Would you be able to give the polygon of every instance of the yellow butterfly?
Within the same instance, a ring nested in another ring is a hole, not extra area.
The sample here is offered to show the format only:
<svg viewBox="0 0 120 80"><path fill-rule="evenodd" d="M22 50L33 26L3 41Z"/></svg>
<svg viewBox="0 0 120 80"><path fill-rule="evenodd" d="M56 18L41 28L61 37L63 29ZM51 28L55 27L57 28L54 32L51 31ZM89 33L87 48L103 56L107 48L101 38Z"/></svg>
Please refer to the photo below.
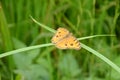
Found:
<svg viewBox="0 0 120 80"><path fill-rule="evenodd" d="M80 42L71 34L73 33L70 33L67 29L63 28L58 28L57 31L51 40L52 43L55 44L56 47L60 49L74 49L78 50L82 47L80 47Z"/></svg>

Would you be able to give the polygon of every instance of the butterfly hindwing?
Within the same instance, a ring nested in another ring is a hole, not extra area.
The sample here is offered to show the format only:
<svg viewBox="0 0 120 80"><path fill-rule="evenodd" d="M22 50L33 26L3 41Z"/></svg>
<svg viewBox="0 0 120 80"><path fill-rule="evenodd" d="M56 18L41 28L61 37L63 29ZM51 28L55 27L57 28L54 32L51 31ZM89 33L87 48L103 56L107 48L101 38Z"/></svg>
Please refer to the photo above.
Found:
<svg viewBox="0 0 120 80"><path fill-rule="evenodd" d="M60 40L66 37L69 33L69 31L67 29L63 28L58 28L57 31L51 40L53 44L54 43L55 44L56 43Z"/></svg>
<svg viewBox="0 0 120 80"><path fill-rule="evenodd" d="M80 44L78 40L73 36L70 34L69 36L61 40L55 44L56 47L60 49L74 49L79 50L80 48Z"/></svg>

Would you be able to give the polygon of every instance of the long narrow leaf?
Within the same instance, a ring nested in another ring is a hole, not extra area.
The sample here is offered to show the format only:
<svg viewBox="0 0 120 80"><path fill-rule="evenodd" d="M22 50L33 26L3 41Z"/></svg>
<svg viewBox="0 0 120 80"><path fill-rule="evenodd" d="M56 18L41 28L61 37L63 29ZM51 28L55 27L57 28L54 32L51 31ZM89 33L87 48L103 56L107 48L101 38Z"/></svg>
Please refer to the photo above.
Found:
<svg viewBox="0 0 120 80"><path fill-rule="evenodd" d="M37 21L31 16L30 17L35 23L44 28L48 30L53 33L57 32L53 29L51 28L49 28L49 27L42 24Z"/></svg>
<svg viewBox="0 0 120 80"><path fill-rule="evenodd" d="M98 52L89 47L82 43L81 44L82 48L83 48L92 53L101 59L109 65L118 72L120 73L120 68L115 64L107 58Z"/></svg>
<svg viewBox="0 0 120 80"><path fill-rule="evenodd" d="M40 48L50 46L54 44L51 43L47 43L49 44L44 44L33 46L22 48L15 50L7 52L0 54L0 58L1 58L11 55L18 53L27 51Z"/></svg>

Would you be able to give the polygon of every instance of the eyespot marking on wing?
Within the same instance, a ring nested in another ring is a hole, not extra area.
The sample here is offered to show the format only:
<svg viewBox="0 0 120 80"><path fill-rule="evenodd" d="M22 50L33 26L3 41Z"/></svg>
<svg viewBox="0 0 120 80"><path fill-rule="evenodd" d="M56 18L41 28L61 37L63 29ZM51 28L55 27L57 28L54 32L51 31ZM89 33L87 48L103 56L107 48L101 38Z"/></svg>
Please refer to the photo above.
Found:
<svg viewBox="0 0 120 80"><path fill-rule="evenodd" d="M73 46L75 44L71 43L70 46Z"/></svg>

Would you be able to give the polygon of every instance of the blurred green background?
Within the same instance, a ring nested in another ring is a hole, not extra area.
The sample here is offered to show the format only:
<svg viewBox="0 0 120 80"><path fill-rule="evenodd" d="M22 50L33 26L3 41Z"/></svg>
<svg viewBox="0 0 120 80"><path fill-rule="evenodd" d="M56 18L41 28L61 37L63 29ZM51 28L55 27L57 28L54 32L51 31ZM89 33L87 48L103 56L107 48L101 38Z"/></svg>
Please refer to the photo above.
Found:
<svg viewBox="0 0 120 80"><path fill-rule="evenodd" d="M0 0L0 53L10 51L16 49L34 45L50 43L50 39L54 34L42 28L36 24L30 19L30 15L34 17L38 21L43 24L48 26L51 28L56 29L59 27L63 27L69 30L78 38L86 36L95 35L107 34L111 35L117 35L114 37L99 37L80 41L87 45L95 50L99 52L111 60L116 64L120 66L120 4L119 0ZM60 50L52 46L48 46L50 47L46 47L29 51L22 53L20 53L0 59L0 80L120 80L119 74L115 71L107 64L89 52L83 49L79 51L73 50Z"/></svg>

